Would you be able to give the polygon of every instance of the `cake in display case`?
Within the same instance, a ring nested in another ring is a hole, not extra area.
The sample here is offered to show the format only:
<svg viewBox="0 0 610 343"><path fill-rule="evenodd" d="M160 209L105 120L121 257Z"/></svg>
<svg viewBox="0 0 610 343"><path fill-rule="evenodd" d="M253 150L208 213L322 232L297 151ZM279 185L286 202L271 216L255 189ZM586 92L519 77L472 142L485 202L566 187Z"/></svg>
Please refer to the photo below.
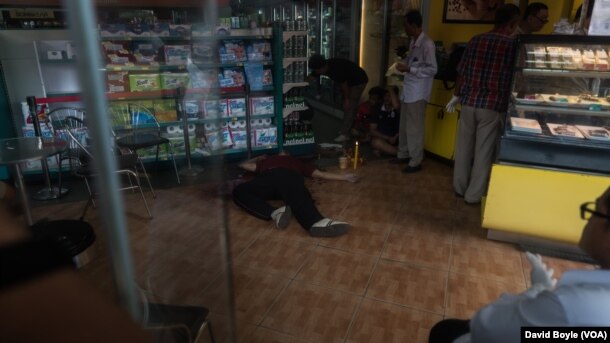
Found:
<svg viewBox="0 0 610 343"><path fill-rule="evenodd" d="M539 35L521 35L518 39L515 63L513 74L511 98L506 120L507 124L500 141L499 162L529 165L545 168L563 169L605 174L610 173L610 72L608 68L608 57L610 53L610 37L592 36Z"/></svg>

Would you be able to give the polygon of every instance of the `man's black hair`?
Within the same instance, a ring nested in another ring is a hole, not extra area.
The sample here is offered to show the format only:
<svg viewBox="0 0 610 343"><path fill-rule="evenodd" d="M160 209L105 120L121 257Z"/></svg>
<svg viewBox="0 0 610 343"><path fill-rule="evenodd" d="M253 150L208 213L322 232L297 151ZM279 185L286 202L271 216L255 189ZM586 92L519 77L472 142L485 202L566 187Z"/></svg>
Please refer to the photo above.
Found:
<svg viewBox="0 0 610 343"><path fill-rule="evenodd" d="M546 4L538 2L534 2L534 3L529 4L526 8L524 12L523 19L526 20L530 16L535 16L542 10L547 10L548 12L548 7Z"/></svg>
<svg viewBox="0 0 610 343"><path fill-rule="evenodd" d="M520 17L520 12L519 7L513 4L504 4L499 7L496 11L495 16L495 26L500 27L505 26L510 23L515 19Z"/></svg>
<svg viewBox="0 0 610 343"><path fill-rule="evenodd" d="M372 87L368 92L369 97L373 95L377 95L381 97L382 97L388 92L385 88L378 86L374 86L376 87Z"/></svg>
<svg viewBox="0 0 610 343"><path fill-rule="evenodd" d="M417 10L412 10L408 12L407 12L404 17L405 23L411 24L415 24L418 28L421 28L423 24L423 19L421 13Z"/></svg>
<svg viewBox="0 0 610 343"><path fill-rule="evenodd" d="M317 54L313 54L309 59L308 63L308 67L313 70L316 70L324 66L327 62L324 56Z"/></svg>

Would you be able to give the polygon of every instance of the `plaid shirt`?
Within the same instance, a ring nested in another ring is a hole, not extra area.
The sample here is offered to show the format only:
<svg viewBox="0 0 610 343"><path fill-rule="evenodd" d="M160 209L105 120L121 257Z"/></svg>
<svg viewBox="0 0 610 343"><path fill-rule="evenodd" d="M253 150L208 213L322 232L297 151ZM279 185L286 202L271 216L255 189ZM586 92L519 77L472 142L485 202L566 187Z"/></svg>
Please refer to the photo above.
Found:
<svg viewBox="0 0 610 343"><path fill-rule="evenodd" d="M515 39L510 33L504 30L495 30L475 36L469 42L457 69L458 74L462 76L464 81L460 90L461 104L477 108L487 109L502 112L507 109L514 56L514 49Z"/></svg>

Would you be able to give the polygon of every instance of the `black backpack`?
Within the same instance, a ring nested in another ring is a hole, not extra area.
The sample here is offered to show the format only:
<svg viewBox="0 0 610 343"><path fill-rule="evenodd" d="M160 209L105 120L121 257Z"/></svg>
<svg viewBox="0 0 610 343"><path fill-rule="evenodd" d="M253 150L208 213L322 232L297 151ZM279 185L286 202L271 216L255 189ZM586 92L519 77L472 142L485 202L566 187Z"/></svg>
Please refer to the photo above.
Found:
<svg viewBox="0 0 610 343"><path fill-rule="evenodd" d="M436 78L442 80L446 89L452 89L455 87L455 83L457 79L457 68L461 60L465 50L467 46L463 45L456 45L450 55L446 62L442 64L437 73Z"/></svg>

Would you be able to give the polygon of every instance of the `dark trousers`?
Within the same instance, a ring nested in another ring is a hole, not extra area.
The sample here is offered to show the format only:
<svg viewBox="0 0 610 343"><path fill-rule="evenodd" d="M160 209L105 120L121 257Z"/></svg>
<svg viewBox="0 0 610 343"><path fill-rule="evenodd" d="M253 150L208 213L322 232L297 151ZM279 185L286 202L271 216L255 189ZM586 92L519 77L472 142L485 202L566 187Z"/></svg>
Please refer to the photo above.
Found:
<svg viewBox="0 0 610 343"><path fill-rule="evenodd" d="M269 200L282 200L286 205L290 207L295 218L303 228L307 230L315 223L323 218L315 206L314 202L309 192L304 183L304 177L297 172L289 169L281 168L274 168L259 174L252 180L239 185L233 190L233 199L236 204L244 209L251 214L259 218L267 220L271 219L270 215L276 209L266 202Z"/></svg>
<svg viewBox="0 0 610 343"><path fill-rule="evenodd" d="M463 335L470 332L469 320L450 319L446 319L439 322L431 329L428 342L431 343L452 343L454 340Z"/></svg>

